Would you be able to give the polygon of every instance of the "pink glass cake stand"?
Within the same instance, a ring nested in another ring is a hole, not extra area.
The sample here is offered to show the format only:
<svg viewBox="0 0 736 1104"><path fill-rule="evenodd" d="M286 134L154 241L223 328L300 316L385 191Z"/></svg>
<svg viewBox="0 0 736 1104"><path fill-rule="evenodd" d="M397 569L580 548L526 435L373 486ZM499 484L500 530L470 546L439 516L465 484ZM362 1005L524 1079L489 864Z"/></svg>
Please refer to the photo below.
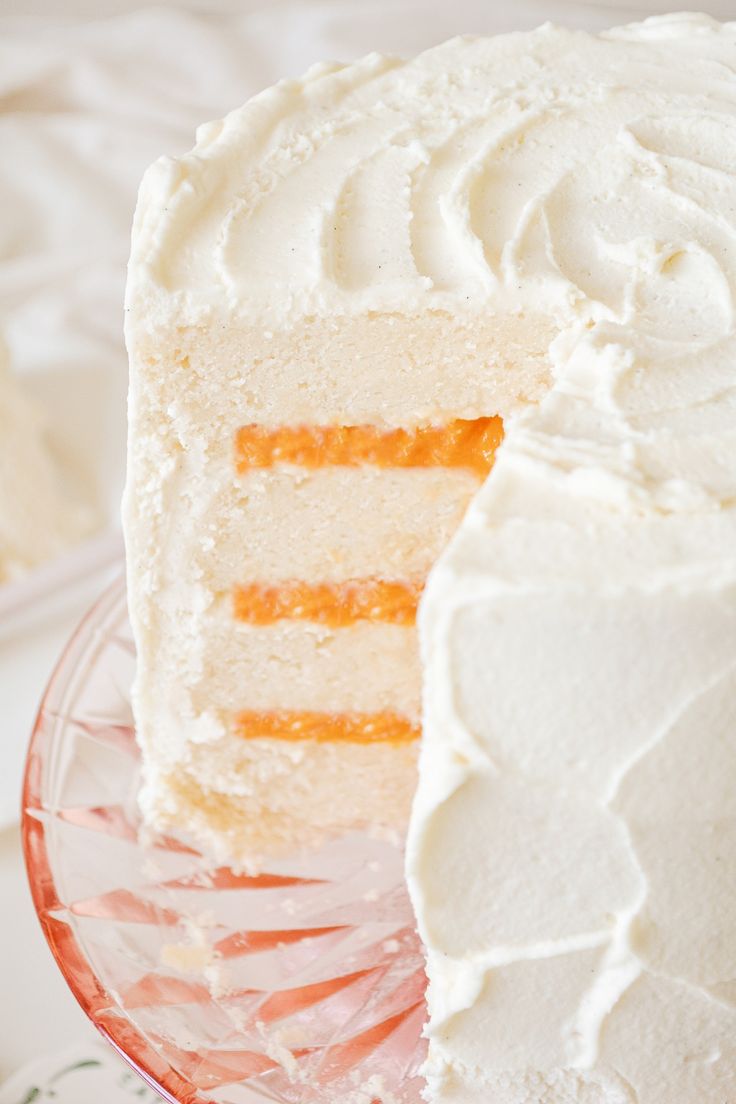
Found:
<svg viewBox="0 0 736 1104"><path fill-rule="evenodd" d="M422 958L403 881L401 846L356 831L315 851L273 861L259 876L247 876L214 864L185 837L144 838L136 803L139 763L128 699L135 659L122 582L115 584L92 609L68 645L45 693L29 749L23 799L24 850L34 902L48 943L71 989L96 1028L165 1099L182 1104L256 1104L265 1100L293 1104L419 1104L425 981Z"/></svg>

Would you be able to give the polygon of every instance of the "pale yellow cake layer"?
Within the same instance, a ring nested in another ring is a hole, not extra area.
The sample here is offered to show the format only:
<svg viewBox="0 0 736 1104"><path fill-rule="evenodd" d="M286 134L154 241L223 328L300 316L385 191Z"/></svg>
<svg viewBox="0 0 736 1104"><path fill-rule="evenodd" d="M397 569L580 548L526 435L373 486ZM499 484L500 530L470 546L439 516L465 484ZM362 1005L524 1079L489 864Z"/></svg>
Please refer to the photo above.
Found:
<svg viewBox="0 0 736 1104"><path fill-rule="evenodd" d="M145 619L155 617L161 608L190 611L194 606L188 587L195 587L198 607L231 592L236 585L297 580L308 582L337 582L368 577L405 581L423 580L458 525L471 498L479 486L478 476L466 470L434 468L396 469L332 467L311 471L293 467L258 470L236 476L229 457L203 458L201 453L177 452L156 493L156 501L143 494L131 506L137 517L136 533L129 542L133 554L149 568L136 581L132 601ZM140 469L145 486L153 489L158 460L150 455Z"/></svg>
<svg viewBox="0 0 736 1104"><path fill-rule="evenodd" d="M202 659L201 675L191 686L191 699L194 710L301 710L321 712L369 712L386 710L398 713L418 722L420 709L421 677L415 628L362 621L348 627L334 629L308 622L283 620L267 627L233 623L224 612L202 621L201 647Z"/></svg>
<svg viewBox="0 0 736 1104"><path fill-rule="evenodd" d="M231 620L222 609L169 620L167 615L160 616L158 623L161 644L138 683L138 694L145 700L147 724L137 729L148 764L155 763L167 772L188 761L191 744L206 747L241 743L232 733L233 719L238 712L277 712L285 710L331 714L391 712L417 726L421 700L419 659L415 628L365 622L338 630L300 621L282 621L270 626L250 626Z"/></svg>
<svg viewBox="0 0 736 1104"><path fill-rule="evenodd" d="M340 830L363 824L401 830L406 823L416 782L417 742L405 745L328 744L228 738L217 744L190 748L188 760L172 773L155 771L149 774L141 800L150 820L162 829L170 826L190 831L218 855L256 869L267 858L292 848L295 842L314 844Z"/></svg>
<svg viewBox="0 0 736 1104"><path fill-rule="evenodd" d="M213 443L234 424L287 425L362 424L406 427L495 414L506 415L539 398L550 385L548 346L558 330L550 318L500 306L494 311L485 303L482 309L457 312L430 310L414 315L373 311L355 316L302 317L286 328L246 324L235 315L210 312L208 320L187 326L185 310L159 323L152 308L150 331L140 324L128 332L128 344L139 397L145 388L145 407L154 414L156 434L166 422L178 432L185 447L198 438ZM134 413L138 426L147 409L137 404ZM131 444L146 446L139 431Z"/></svg>
<svg viewBox="0 0 736 1104"><path fill-rule="evenodd" d="M234 584L298 579L307 582L339 581L369 577L403 580L423 579L461 521L468 503L480 484L477 476L464 470L351 468L336 467L313 471L276 469L249 472L220 490L202 509L196 534L171 551L182 558L181 571L201 572L201 583L216 593L230 589ZM177 511L189 510L189 495L182 494ZM212 534L216 533L216 547L211 547Z"/></svg>

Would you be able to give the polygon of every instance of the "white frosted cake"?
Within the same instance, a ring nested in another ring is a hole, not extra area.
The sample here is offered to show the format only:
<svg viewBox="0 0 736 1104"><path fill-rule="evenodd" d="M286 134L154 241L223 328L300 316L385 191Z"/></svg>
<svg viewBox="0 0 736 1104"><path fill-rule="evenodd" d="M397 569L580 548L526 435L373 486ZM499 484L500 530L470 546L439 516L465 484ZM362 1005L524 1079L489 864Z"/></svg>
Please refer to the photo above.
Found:
<svg viewBox="0 0 736 1104"><path fill-rule="evenodd" d="M435 1104L729 1104L736 1099L736 848L733 668L736 664L736 26L684 13L593 36L546 26L531 34L451 41L407 63L373 56L349 67L324 66L266 92L219 123L202 128L192 154L148 170L136 215L126 311L131 364L130 472L126 503L130 603L139 656L135 704L145 768L144 808L153 824L189 828L225 854L255 866L265 851L354 825L401 827L420 771L409 836L407 875L430 977L427 1099ZM424 696L413 621L428 576L419 616Z"/></svg>

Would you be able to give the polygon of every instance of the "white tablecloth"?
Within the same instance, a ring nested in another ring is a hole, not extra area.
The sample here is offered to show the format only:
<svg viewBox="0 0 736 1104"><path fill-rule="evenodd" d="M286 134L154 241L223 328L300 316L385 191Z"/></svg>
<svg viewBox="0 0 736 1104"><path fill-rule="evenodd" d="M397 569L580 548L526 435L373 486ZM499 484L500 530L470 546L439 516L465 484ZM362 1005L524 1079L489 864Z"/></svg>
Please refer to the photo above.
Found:
<svg viewBox="0 0 736 1104"><path fill-rule="evenodd" d="M265 85L323 58L349 59L373 49L409 54L456 33L530 28L549 18L595 29L670 8L671 0L648 5L585 3L568 0L452 0L323 0L319 3L242 0L201 1L195 12L162 6L139 10L125 0L5 0L0 10L0 328L6 333L15 367L51 413L57 444L91 483L109 528L115 528L123 476L126 367L121 331L124 272L137 183L146 165L163 151L174 154L189 148L196 124L220 115ZM0 950L0 1079L31 1057L68 1043L87 1029L54 969L32 918L23 883L16 832L21 768L27 736L42 688L66 636L105 579L96 571L52 604L20 616L5 634L0 624L0 829L0 897L4 904ZM731 1L706 5L713 14L735 15Z"/></svg>

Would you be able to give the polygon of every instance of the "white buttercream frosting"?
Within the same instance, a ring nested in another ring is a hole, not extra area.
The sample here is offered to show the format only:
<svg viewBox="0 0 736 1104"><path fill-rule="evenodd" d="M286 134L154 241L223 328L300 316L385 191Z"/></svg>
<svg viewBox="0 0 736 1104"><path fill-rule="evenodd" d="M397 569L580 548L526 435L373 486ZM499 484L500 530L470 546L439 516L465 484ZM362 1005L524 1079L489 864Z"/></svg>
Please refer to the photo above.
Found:
<svg viewBox="0 0 736 1104"><path fill-rule="evenodd" d="M736 689L736 267L736 26L680 14L591 38L547 28L512 47L550 60L524 92L541 122L521 129L482 164L487 226L505 225L496 273L502 284L553 302L559 333L550 350L554 385L542 403L510 421L495 468L428 583L421 620L425 665L425 732L409 847L409 882L428 956L430 1019L429 1099L449 1103L715 1104L736 1097L736 956L734 704Z"/></svg>
<svg viewBox="0 0 736 1104"><path fill-rule="evenodd" d="M158 299L163 317L173 308L193 318L208 318L219 310L282 321L301 316L381 310L518 310L520 289L534 310L620 324L636 309L643 341L656 341L671 306L678 317L678 336L689 336L689 318L699 318L710 333L728 328L731 269L713 244L726 231L731 115L733 29L699 16L679 15L595 37L546 25L533 33L454 39L406 63L374 54L351 66L317 65L301 80L282 81L218 122L199 128L195 149L183 158L158 160L144 178L136 218L128 295L132 309L143 303L152 319ZM650 284L643 275L668 265L668 302L642 301ZM718 218L698 204L703 188L723 187L724 213ZM681 297L704 279L709 286L680 314Z"/></svg>

